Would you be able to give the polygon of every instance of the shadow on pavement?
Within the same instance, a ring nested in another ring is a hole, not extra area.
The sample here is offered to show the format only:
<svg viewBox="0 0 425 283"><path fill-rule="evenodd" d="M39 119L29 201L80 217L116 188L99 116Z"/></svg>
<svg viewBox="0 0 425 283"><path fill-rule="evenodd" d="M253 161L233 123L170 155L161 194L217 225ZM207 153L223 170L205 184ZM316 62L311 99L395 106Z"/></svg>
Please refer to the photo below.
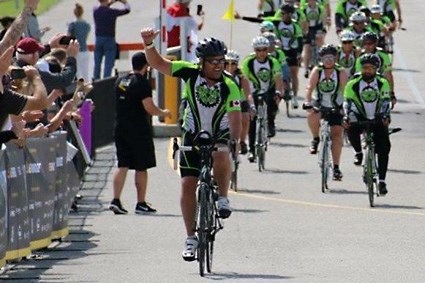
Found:
<svg viewBox="0 0 425 283"><path fill-rule="evenodd" d="M399 205L381 204L375 204L374 206L375 208L390 209L406 209L417 210L421 210L425 208L416 206L403 205Z"/></svg>
<svg viewBox="0 0 425 283"><path fill-rule="evenodd" d="M266 174L306 174L310 173L306 171L298 171L294 170L292 171L288 170L276 169L266 169L261 173Z"/></svg>
<svg viewBox="0 0 425 283"><path fill-rule="evenodd" d="M367 192L365 191L352 191L345 189L332 189L332 188L327 191L332 194L350 195L363 194L367 194Z"/></svg>
<svg viewBox="0 0 425 283"><path fill-rule="evenodd" d="M96 240L91 238L97 235L89 230L91 226L86 224L87 219L104 211L104 203L100 200L100 196L108 181L108 177L115 164L115 155L112 147L110 150L101 152L97 154L96 159L92 166L88 170L79 193L82 195L82 199L78 201L77 210L70 212L68 221L69 235L57 241L55 241L47 248L34 251L32 255L16 263L8 264L5 271L0 276L0 282L69 282L69 274L61 273L45 273L57 265L69 264L68 261L89 256L87 252L98 246ZM99 254L90 252L90 255ZM81 282L89 282L87 281L78 281Z"/></svg>
<svg viewBox="0 0 425 283"><path fill-rule="evenodd" d="M274 147L274 146L279 147L288 147L299 148L303 148L307 147L307 146L300 144L294 144L278 142L271 142L270 145Z"/></svg>
<svg viewBox="0 0 425 283"><path fill-rule="evenodd" d="M268 212L268 210L252 209L237 209L233 208L232 210L233 212L242 213L259 213Z"/></svg>
<svg viewBox="0 0 425 283"><path fill-rule="evenodd" d="M206 277L212 280L217 280L238 279L247 279L255 280L253 279L270 280L276 280L293 279L294 277L278 275L268 274L242 274L234 272L231 272L227 273L215 273L207 275Z"/></svg>
<svg viewBox="0 0 425 283"><path fill-rule="evenodd" d="M238 192L248 193L263 194L271 195L272 194L280 194L280 192L278 192L270 190L256 190L244 188L238 188Z"/></svg>
<svg viewBox="0 0 425 283"><path fill-rule="evenodd" d="M395 72L402 72L415 73L419 73L423 72L421 70L411 69L395 68L393 68L392 71Z"/></svg>
<svg viewBox="0 0 425 283"><path fill-rule="evenodd" d="M421 174L424 172L420 171L412 170L394 169L388 169L388 172L391 172L405 174Z"/></svg>
<svg viewBox="0 0 425 283"><path fill-rule="evenodd" d="M292 133L301 133L304 131L300 130L290 129L276 128L276 132Z"/></svg>

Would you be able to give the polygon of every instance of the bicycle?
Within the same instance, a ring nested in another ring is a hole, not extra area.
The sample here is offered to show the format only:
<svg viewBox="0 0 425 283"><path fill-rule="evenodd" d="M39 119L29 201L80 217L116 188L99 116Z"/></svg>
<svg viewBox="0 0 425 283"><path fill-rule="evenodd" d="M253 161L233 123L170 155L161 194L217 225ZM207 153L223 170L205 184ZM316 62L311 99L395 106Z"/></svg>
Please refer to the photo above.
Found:
<svg viewBox="0 0 425 283"><path fill-rule="evenodd" d="M331 168L332 170L331 147L332 142L330 133L331 131L329 120L330 114L334 113L337 111L335 108L321 107L314 107L310 105L303 104L303 110L313 109L316 111L321 113L320 138L321 143L319 144L318 155L318 163L320 168L321 174L321 190L323 194L329 189L328 184Z"/></svg>
<svg viewBox="0 0 425 283"><path fill-rule="evenodd" d="M267 131L267 106L264 100L263 95L259 95L258 98L257 114L256 139L255 149L256 151L256 155L258 159L258 167L260 173L265 169L265 157L267 149L268 144Z"/></svg>
<svg viewBox="0 0 425 283"><path fill-rule="evenodd" d="M230 146L231 161L232 167L231 183L230 188L237 192L238 188L238 172L239 162L237 154L237 149L236 142L233 140L232 139Z"/></svg>
<svg viewBox="0 0 425 283"><path fill-rule="evenodd" d="M219 216L216 202L218 198L217 186L211 173L212 167L212 153L215 151L228 151L228 147L216 147L215 142L210 133L206 131L201 131L195 136L192 146L186 146L178 145L177 138L174 138L173 150L173 158L175 158L176 151L194 151L199 153L201 162L201 170L197 186L197 198L196 221L195 231L198 238L197 259L199 263L199 274L203 277L205 273L205 268L208 273L212 272L213 253L215 236L220 230L224 228L223 223Z"/></svg>
<svg viewBox="0 0 425 283"><path fill-rule="evenodd" d="M367 188L370 207L374 207L374 200L375 196L379 197L380 196L378 187L379 183L378 169L376 152L375 151L375 146L373 134L373 126L377 124L375 120L368 120L366 121L359 121L358 124L364 127L364 142L365 160L363 166L363 180ZM394 128L389 131L389 134L395 133L401 130L401 128Z"/></svg>

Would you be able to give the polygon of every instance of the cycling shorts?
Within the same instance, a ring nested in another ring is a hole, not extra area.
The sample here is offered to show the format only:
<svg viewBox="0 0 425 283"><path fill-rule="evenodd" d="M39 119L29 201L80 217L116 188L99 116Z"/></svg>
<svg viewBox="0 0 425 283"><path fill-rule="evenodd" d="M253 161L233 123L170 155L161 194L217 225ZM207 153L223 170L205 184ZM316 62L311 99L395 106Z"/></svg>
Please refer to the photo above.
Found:
<svg viewBox="0 0 425 283"><path fill-rule="evenodd" d="M303 40L304 44L310 44L315 41L318 31L321 31L322 33L326 33L326 29L322 26L324 25L322 24L312 27L309 27L308 33L305 36Z"/></svg>
<svg viewBox="0 0 425 283"><path fill-rule="evenodd" d="M244 100L242 101L241 102L241 106L240 104L241 110L242 111L240 112L245 113L249 111L249 105L248 101Z"/></svg>
<svg viewBox="0 0 425 283"><path fill-rule="evenodd" d="M296 49L291 49L287 50L284 50L284 52L286 56L287 63L289 67L298 66L299 66L298 53Z"/></svg>

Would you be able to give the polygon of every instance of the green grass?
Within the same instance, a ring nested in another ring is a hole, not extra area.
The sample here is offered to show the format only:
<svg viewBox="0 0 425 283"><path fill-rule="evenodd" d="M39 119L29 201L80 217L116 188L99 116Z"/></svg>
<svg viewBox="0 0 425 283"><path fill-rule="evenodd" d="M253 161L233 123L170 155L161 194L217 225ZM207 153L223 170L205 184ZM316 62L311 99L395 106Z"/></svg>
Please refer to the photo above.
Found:
<svg viewBox="0 0 425 283"><path fill-rule="evenodd" d="M24 0L0 0L0 17L7 16L9 16L16 17L20 12L24 6ZM38 8L36 12L37 15L41 14L60 1L61 0L40 0L40 3L38 4Z"/></svg>

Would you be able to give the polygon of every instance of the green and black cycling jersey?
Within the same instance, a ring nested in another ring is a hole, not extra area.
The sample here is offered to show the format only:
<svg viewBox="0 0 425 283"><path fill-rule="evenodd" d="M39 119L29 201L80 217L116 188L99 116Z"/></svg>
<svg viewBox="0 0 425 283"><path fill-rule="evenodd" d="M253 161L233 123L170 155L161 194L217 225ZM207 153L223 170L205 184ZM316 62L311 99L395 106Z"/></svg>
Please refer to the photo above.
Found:
<svg viewBox="0 0 425 283"><path fill-rule="evenodd" d="M281 49L280 47L276 47L273 53L268 53L275 58L281 65L282 68L286 63L287 65L287 58L285 54Z"/></svg>
<svg viewBox="0 0 425 283"><path fill-rule="evenodd" d="M303 14L306 16L306 20L308 23L309 28L323 28L324 9L323 5L317 3L315 7L310 7L309 5L305 5L302 9Z"/></svg>
<svg viewBox="0 0 425 283"><path fill-rule="evenodd" d="M391 22L394 22L396 20L394 12L395 9L396 11L396 0L377 0L377 4L380 5L382 12L383 10L383 15L389 18Z"/></svg>
<svg viewBox="0 0 425 283"><path fill-rule="evenodd" d="M277 74L281 75L281 65L272 55L268 55L264 63L259 62L256 58L255 53L254 53L247 56L244 60L242 64L242 71L246 78L251 82L253 95L264 94L274 92L275 86L275 78Z"/></svg>
<svg viewBox="0 0 425 283"><path fill-rule="evenodd" d="M392 63L391 58L387 52L382 49L378 47L377 47L375 52L373 53L379 56L380 61L380 65L377 71L384 76L385 72L388 72L392 70ZM362 55L366 53L363 49L361 53L359 56L356 61L355 68L355 72L360 72L361 70L361 66L360 59L359 59Z"/></svg>
<svg viewBox="0 0 425 283"><path fill-rule="evenodd" d="M370 83L363 80L361 74L357 73L348 81L344 90L344 111L348 116L352 122L368 120L372 120L378 117L384 116L389 117L390 115L390 86L388 81L384 77L378 74Z"/></svg>
<svg viewBox="0 0 425 283"><path fill-rule="evenodd" d="M240 89L231 77L224 74L213 86L209 86L197 64L181 61L173 61L171 67L171 73L173 77L181 77L185 82L185 86L183 92L182 97L186 102L186 106L183 112L183 116L182 127L184 131L195 134L201 130L205 130L220 138L220 134L228 133L229 128L228 113L234 111L240 111L240 100L241 96Z"/></svg>
<svg viewBox="0 0 425 283"><path fill-rule="evenodd" d="M335 65L328 79L325 74L324 67L322 66L317 66L318 74L318 80L315 91L312 95L312 99L320 105L320 106L328 108L339 108L342 106L344 98L341 91L340 86L340 72L345 70L339 66Z"/></svg>
<svg viewBox="0 0 425 283"><path fill-rule="evenodd" d="M362 35L366 32L373 32L372 28L368 25L365 25L364 29L360 30L362 31L357 31L351 24L346 28L345 27L344 31L350 31L354 34L355 38L354 43L355 46L360 48L362 45L362 39L361 41Z"/></svg>
<svg viewBox="0 0 425 283"><path fill-rule="evenodd" d="M339 0L336 5L335 12L335 24L337 28L338 29L342 29L346 28L349 24L349 19L352 14L357 11L362 6L368 6L367 1L363 0L358 0L355 4L351 4L348 0Z"/></svg>
<svg viewBox="0 0 425 283"><path fill-rule="evenodd" d="M348 76L348 77L354 74L356 58L356 48L353 44L353 47L348 54L344 53L341 46L338 46L338 52L337 50L336 60L337 64L345 69Z"/></svg>

